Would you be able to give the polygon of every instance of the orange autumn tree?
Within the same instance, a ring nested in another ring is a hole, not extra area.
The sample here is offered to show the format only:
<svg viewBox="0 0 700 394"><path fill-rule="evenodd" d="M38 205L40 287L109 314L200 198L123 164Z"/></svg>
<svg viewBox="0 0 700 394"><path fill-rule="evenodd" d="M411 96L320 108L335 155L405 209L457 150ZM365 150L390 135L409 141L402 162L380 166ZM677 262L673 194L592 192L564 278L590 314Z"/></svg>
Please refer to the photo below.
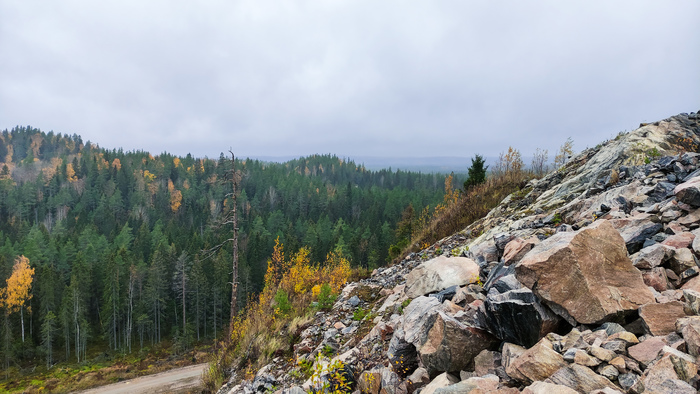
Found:
<svg viewBox="0 0 700 394"><path fill-rule="evenodd" d="M22 340L24 343L24 329L23 312L24 304L33 297L29 291L32 283L35 270L29 266L29 259L23 256L19 256L15 260L11 276L6 281L7 287L0 289L0 301L5 309L6 316L19 310L22 315Z"/></svg>

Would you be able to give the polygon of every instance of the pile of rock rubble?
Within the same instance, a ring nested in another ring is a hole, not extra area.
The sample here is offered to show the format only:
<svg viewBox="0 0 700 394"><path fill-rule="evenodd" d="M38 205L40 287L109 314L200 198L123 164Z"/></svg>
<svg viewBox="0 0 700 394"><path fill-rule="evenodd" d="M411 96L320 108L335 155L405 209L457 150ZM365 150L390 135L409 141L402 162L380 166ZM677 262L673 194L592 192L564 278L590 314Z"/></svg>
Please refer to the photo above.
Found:
<svg viewBox="0 0 700 394"><path fill-rule="evenodd" d="M389 268L376 270L370 278L347 285L331 312L318 312L313 322L302 328L292 357L279 357L259 371L253 380L226 384L221 393L285 392L294 393L339 389L343 379L351 391L370 393L696 393L700 387L697 359L700 353L700 156L700 115L684 113L643 127L574 156L564 167L540 180L533 180L521 191L508 197L484 219Z"/></svg>

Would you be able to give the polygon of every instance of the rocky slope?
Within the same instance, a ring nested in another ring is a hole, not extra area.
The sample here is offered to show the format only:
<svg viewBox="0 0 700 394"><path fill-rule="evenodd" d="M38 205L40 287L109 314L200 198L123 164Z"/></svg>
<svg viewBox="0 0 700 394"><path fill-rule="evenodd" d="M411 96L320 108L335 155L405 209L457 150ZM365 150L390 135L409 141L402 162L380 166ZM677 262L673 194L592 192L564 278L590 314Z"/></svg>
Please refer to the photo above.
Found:
<svg viewBox="0 0 700 394"><path fill-rule="evenodd" d="M279 357L259 371L253 380L222 386L221 393L337 391L376 393L696 393L700 385L697 358L700 353L700 274L700 160L700 114L682 114L648 125L580 153L559 170L531 183L506 199L484 219L389 268L377 269L369 279L347 285L331 312L318 314L301 332L292 358Z"/></svg>

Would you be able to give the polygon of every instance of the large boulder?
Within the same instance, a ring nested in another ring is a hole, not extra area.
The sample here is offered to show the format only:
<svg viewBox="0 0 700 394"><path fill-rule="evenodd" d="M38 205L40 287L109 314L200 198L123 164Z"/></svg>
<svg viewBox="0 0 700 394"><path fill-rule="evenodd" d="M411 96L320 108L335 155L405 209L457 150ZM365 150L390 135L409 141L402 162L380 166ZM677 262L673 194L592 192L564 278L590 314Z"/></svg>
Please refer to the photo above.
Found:
<svg viewBox="0 0 700 394"><path fill-rule="evenodd" d="M550 304L555 312L559 313L573 325L577 322L584 324L599 324L635 311L641 306L655 301L653 294L644 283L641 273L632 263L628 257L624 241L616 229L606 220L600 220L577 232L564 232L555 234L538 245L516 265L516 275L518 280L533 291L536 295Z"/></svg>
<svg viewBox="0 0 700 394"><path fill-rule="evenodd" d="M700 207L700 176L697 176L683 183L676 186L673 192L675 195L678 201L682 202L696 208Z"/></svg>
<svg viewBox="0 0 700 394"><path fill-rule="evenodd" d="M490 334L475 327L465 324L442 312L433 315L432 321L424 342L415 343L422 363L431 376L439 372L457 372L472 368L474 358L482 351L495 345L496 341Z"/></svg>
<svg viewBox="0 0 700 394"><path fill-rule="evenodd" d="M407 275L405 293L409 298L413 298L435 292L437 292L455 285L460 286L471 283L477 282L479 278L479 267L473 260L463 257L451 257L439 256L421 264Z"/></svg>
<svg viewBox="0 0 700 394"><path fill-rule="evenodd" d="M513 343L527 347L531 347L547 334L557 329L562 320L547 307L541 304L539 300L531 290L526 288L522 288L499 294L494 291L489 293L485 302L485 321L489 331L501 340Z"/></svg>

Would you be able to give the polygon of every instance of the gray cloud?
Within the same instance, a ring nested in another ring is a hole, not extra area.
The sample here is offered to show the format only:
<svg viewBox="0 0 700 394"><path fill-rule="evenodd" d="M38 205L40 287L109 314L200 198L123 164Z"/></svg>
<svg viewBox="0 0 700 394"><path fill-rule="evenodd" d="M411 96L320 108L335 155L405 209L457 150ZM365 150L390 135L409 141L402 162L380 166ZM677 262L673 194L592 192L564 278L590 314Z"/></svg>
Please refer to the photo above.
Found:
<svg viewBox="0 0 700 394"><path fill-rule="evenodd" d="M553 151L570 135L578 149L593 145L643 121L653 121L679 112L700 110L700 54L698 50L700 5L697 1L661 2L641 1L429 2L313 1L105 2L72 1L52 2L0 2L0 128L29 124L62 133L76 133L102 146L214 157L231 146L241 155L299 155L315 153L374 156L449 156L496 155L511 145L528 155L538 147Z"/></svg>

